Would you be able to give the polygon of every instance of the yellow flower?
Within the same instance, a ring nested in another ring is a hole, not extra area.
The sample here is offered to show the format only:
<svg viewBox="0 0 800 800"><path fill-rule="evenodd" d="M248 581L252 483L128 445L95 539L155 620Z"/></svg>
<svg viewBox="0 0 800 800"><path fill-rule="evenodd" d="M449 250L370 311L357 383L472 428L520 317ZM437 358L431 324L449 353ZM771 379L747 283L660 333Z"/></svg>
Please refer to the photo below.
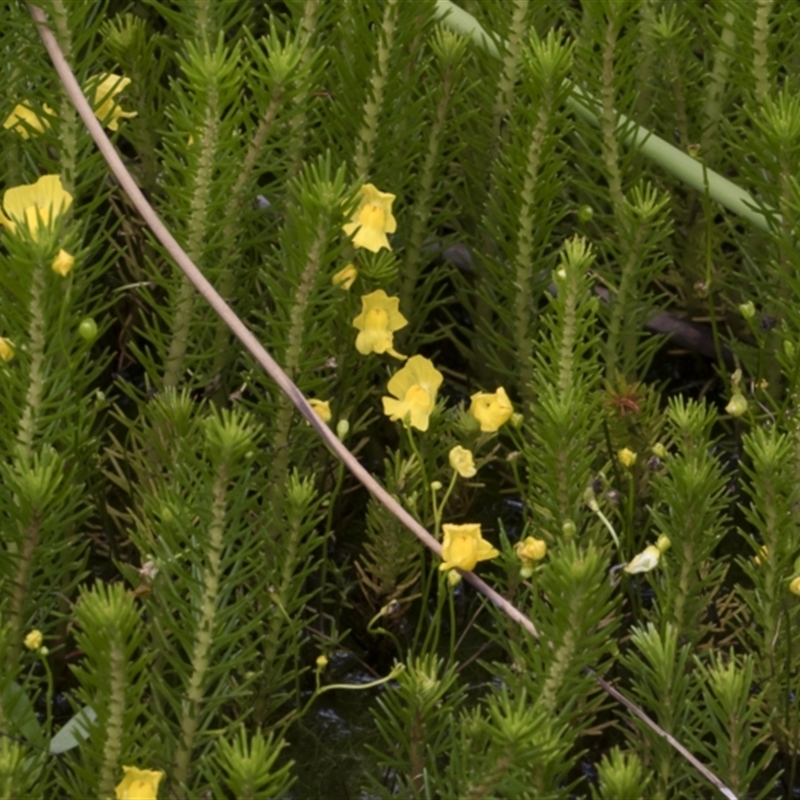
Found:
<svg viewBox="0 0 800 800"><path fill-rule="evenodd" d="M327 666L329 662L328 658L324 654L317 657L316 661L317 669L322 670Z"/></svg>
<svg viewBox="0 0 800 800"><path fill-rule="evenodd" d="M515 545L515 551L517 555L524 564L529 565L541 560L544 558L547 552L547 546L545 541L529 536Z"/></svg>
<svg viewBox="0 0 800 800"><path fill-rule="evenodd" d="M449 462L452 468L463 478L470 478L476 475L477 469L475 466L473 455L471 451L460 446L456 446L449 451Z"/></svg>
<svg viewBox="0 0 800 800"><path fill-rule="evenodd" d="M40 134L44 133L46 127L49 127L50 123L46 116L37 114L26 101L14 107L8 118L4 121L3 126L6 129L11 129L27 140L33 132ZM55 116L55 112L48 106L44 103L43 108L46 114Z"/></svg>
<svg viewBox="0 0 800 800"><path fill-rule="evenodd" d="M635 463L637 458L637 454L627 447L622 449L618 453L618 458L621 465L626 468L632 467Z"/></svg>
<svg viewBox="0 0 800 800"><path fill-rule="evenodd" d="M399 311L399 297L388 297L383 290L378 290L370 294L362 296L362 312L353 320L353 324L360 332L357 336L355 346L359 353L366 355L373 352L381 354L387 353L401 360L407 358L393 350L393 333L409 324L406 319Z"/></svg>
<svg viewBox="0 0 800 800"><path fill-rule="evenodd" d="M94 98L93 103L95 116L112 131L118 130L120 120L135 117L138 112L124 112L115 100L116 96L123 92L131 82L130 78L125 77L114 74L107 74L92 79L89 85L90 89L94 89Z"/></svg>
<svg viewBox="0 0 800 800"><path fill-rule="evenodd" d="M65 278L72 269L75 261L74 255L73 256L61 248L52 263L52 270Z"/></svg>
<svg viewBox="0 0 800 800"><path fill-rule="evenodd" d="M332 414L329 401L323 401L319 399L313 398L308 400L309 404L320 419L326 423L331 422Z"/></svg>
<svg viewBox="0 0 800 800"><path fill-rule="evenodd" d="M0 337L0 357L3 361L8 362L14 358L15 354L13 343L8 339L4 337Z"/></svg>
<svg viewBox="0 0 800 800"><path fill-rule="evenodd" d="M116 787L116 800L156 800L160 781L164 776L164 772L159 770L141 770L136 767L123 766L124 778Z"/></svg>
<svg viewBox="0 0 800 800"><path fill-rule="evenodd" d="M34 184L19 186L6 190L3 200L4 214L0 212L0 224L4 225L12 234L16 233L17 225L27 223L32 239L37 240L40 226L48 228L55 223L60 216L68 210L72 203L73 197L62 187L60 175L44 175Z"/></svg>
<svg viewBox="0 0 800 800"><path fill-rule="evenodd" d="M789 590L796 595L800 595L800 576L794 577L789 586Z"/></svg>
<svg viewBox="0 0 800 800"><path fill-rule="evenodd" d="M466 571L474 570L477 562L494 558L499 555L499 551L488 542L482 538L481 528L480 524L446 524L442 526L444 533L444 537L442 545L442 555L443 563L439 566L439 570L447 570L457 568Z"/></svg>
<svg viewBox="0 0 800 800"><path fill-rule="evenodd" d="M624 571L629 574L636 574L648 572L655 568L658 564L662 551L654 545L649 545L645 550L638 554L625 566Z"/></svg>
<svg viewBox="0 0 800 800"><path fill-rule="evenodd" d="M27 634L24 640L24 646L30 650L39 650L43 643L43 634L38 629L34 629Z"/></svg>
<svg viewBox="0 0 800 800"><path fill-rule="evenodd" d="M429 424L429 418L435 406L437 392L443 380L442 374L435 368L430 360L418 354L410 358L405 366L401 369L388 381L387 389L394 397L382 397L384 413L393 421L402 420L406 425L410 425L421 431L427 431Z"/></svg>
<svg viewBox="0 0 800 800"><path fill-rule="evenodd" d="M366 184L358 191L361 197L360 202L353 215L352 221L342 226L346 235L351 236L354 232L353 243L356 248L364 247L374 253L385 247L392 250L386 234L396 232L396 222L391 210L395 195L381 192L372 184Z"/></svg>
<svg viewBox="0 0 800 800"><path fill-rule="evenodd" d="M472 395L470 412L480 424L481 432L495 432L506 422L510 419L513 413L513 407L503 387L499 387L494 394L479 392Z"/></svg>
<svg viewBox="0 0 800 800"><path fill-rule="evenodd" d="M332 281L333 285L338 286L344 290L348 290L351 288L357 277L358 271L353 264L349 264L332 277Z"/></svg>

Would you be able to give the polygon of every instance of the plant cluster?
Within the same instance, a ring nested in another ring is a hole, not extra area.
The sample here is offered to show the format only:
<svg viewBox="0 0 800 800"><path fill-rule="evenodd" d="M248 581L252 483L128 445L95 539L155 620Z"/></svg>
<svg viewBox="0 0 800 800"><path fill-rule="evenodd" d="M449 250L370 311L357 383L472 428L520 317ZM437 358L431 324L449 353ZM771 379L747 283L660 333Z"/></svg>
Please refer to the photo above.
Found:
<svg viewBox="0 0 800 800"><path fill-rule="evenodd" d="M799 647L792 636L800 610L800 183L799 6L772 2L475 0L201 2L41 0L47 27L133 178L181 247L310 403L308 417L256 365L114 180L43 48L28 6L8 3L0 38L7 54L0 123L0 798L68 796L112 798L410 797L509 798L789 798L800 781ZM319 436L326 425L436 542L429 550L385 501L367 493Z"/></svg>

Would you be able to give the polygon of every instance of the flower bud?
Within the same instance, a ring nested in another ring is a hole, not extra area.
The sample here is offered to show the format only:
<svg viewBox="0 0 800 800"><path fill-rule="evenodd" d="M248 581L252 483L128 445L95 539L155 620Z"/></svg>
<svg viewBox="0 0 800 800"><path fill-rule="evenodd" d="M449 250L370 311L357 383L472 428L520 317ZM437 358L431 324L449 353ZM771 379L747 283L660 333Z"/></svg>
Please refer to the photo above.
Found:
<svg viewBox="0 0 800 800"><path fill-rule="evenodd" d="M622 449L618 453L618 458L621 465L627 469L631 468L635 463L637 458L637 454L627 447Z"/></svg>
<svg viewBox="0 0 800 800"><path fill-rule="evenodd" d="M742 416L747 412L748 406L748 401L741 393L737 392L731 399L724 409L731 417L738 418Z"/></svg>
<svg viewBox="0 0 800 800"><path fill-rule="evenodd" d="M665 553L671 546L671 541L669 537L664 534L660 534L657 540L656 546L661 554Z"/></svg>
<svg viewBox="0 0 800 800"><path fill-rule="evenodd" d="M755 315L756 311L754 303L751 301L747 301L747 302L740 304L738 308L742 316L746 320L751 320Z"/></svg>
<svg viewBox="0 0 800 800"><path fill-rule="evenodd" d="M85 317L80 323L78 329L79 335L86 341L90 343L97 337L98 331L98 327L95 320L91 317Z"/></svg>
<svg viewBox="0 0 800 800"><path fill-rule="evenodd" d="M336 434L340 441L344 441L348 434L350 429L349 421L346 419L341 419L337 422L336 429Z"/></svg>

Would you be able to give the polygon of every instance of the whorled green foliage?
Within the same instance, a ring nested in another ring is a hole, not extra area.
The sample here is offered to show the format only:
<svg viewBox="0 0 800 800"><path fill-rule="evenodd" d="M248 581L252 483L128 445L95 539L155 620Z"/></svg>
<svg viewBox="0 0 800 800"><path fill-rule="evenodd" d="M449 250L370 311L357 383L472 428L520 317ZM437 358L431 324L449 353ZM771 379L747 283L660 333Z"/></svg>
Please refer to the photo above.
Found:
<svg viewBox="0 0 800 800"><path fill-rule="evenodd" d="M650 777L640 757L633 753L626 753L615 747L603 758L598 766L598 787L592 787L592 797L604 800L638 800L647 789L650 781Z"/></svg>
<svg viewBox="0 0 800 800"><path fill-rule="evenodd" d="M134 597L122 584L107 585L100 582L89 590L82 590L75 610L77 627L76 642L82 653L82 662L73 669L80 686L78 697L82 705L90 707L96 714L94 722L88 726L88 737L69 759L72 769L61 779L71 793L80 795L90 791L100 797L110 796L122 776L122 766L134 758L145 763L158 759L152 739L155 728L146 707L145 695L152 652L141 648L145 637L145 626L141 617L141 609Z"/></svg>
<svg viewBox="0 0 800 800"><path fill-rule="evenodd" d="M457 664L447 665L434 655L409 656L405 669L398 676L396 687L378 699L375 714L376 727L386 746L377 751L380 765L392 771L389 787L393 784L412 797L425 797L430 788L438 786L452 747L452 735L458 710L464 701L465 688L458 683ZM377 782L374 777L370 782L385 797L396 796L394 790Z"/></svg>
<svg viewBox="0 0 800 800"><path fill-rule="evenodd" d="M411 537L393 516L378 502L370 500L366 517L366 540L356 565L361 590L366 596L370 607L375 611L393 600L402 603L406 595L415 594L425 560L420 543ZM413 459L397 460L386 464L387 488L395 495L404 499L406 508L414 509L418 495L429 488L421 485L419 467Z"/></svg>
<svg viewBox="0 0 800 800"><path fill-rule="evenodd" d="M242 727L236 736L221 740L208 763L200 765L210 785L218 793L229 792L239 800L256 800L261 797L280 798L286 795L294 780L292 773L292 762L277 763L285 742L271 734L265 737L260 730L249 736Z"/></svg>
<svg viewBox="0 0 800 800"><path fill-rule="evenodd" d="M363 2L92 4L45 0L50 24L83 86L112 71L132 80L120 100L126 113L113 137L140 185L194 259L306 393L331 402L334 424L368 467L397 472L387 483L422 521L480 520L503 557L478 569L528 609L543 640L537 644L503 622L490 648L466 580L451 593L432 562L424 601L404 609L412 652L404 655L413 675L382 691L382 760L408 794L464 797L587 794L587 785L569 786L576 757L618 741L581 738L597 723L598 692L587 669L610 670L624 621L638 625L618 683L743 795L770 783L798 749L795 683L796 490L800 469L795 390L800 376L796 224L799 215L796 3L523 2ZM420 547L358 493L271 383L261 380L228 333L150 239L105 168L42 53L23 4L10 4L0 34L6 57L0 123L23 101L48 119L42 128L0 129L0 180L3 190L57 173L75 199L50 242L75 254L77 263L65 279L16 235L2 229L0 335L12 342L16 358L0 363L1 544L0 567L2 734L0 778L25 786L29 755L46 749L16 722L7 691L28 701L46 692L45 666L62 679L77 584L87 582L86 559L106 577L121 571L135 594L119 601L147 613L148 627L128 667L153 660L121 694L87 639L80 699L139 712L101 742L98 727L77 753L44 763L35 793L111 794L119 775L119 740L143 766L168 772L161 794L281 795L291 779L279 743L305 708L305 641L319 635L332 660L371 660L385 621L351 635L341 631L412 589ZM446 376L429 430L413 438L381 414L380 398L397 363L353 348L361 296L379 288L398 298L409 323L396 337L397 351L430 357ZM701 798L709 791L656 735L638 726L627 753L600 758L598 796L626 796L629 790ZM364 253L341 230L363 181L395 196L392 252ZM721 377L706 364L707 386L671 366L686 364L644 330L659 309L680 333L706 318L712 330L697 335ZM519 414L498 431L483 431L459 407L479 387L491 392L502 382ZM454 442L474 448L479 472L439 496L431 489ZM628 577L615 569L660 534L673 542L650 572ZM451 668L457 656L474 646L494 680L466 697L467 671ZM549 554L523 575L513 544L520 529L547 540ZM734 365L745 413L734 420L722 412ZM20 642L32 625L41 627L52 653L32 655ZM727 506L744 497L741 536L728 538ZM662 415L655 384L666 377L679 398ZM330 282L349 263L359 271L350 292ZM685 648L699 643L712 652L689 663ZM622 446L638 451L636 464L620 464ZM662 433L669 455L648 452ZM351 591L360 576L371 597ZM168 385L194 394L157 393ZM768 762L776 747L787 762Z"/></svg>
<svg viewBox="0 0 800 800"><path fill-rule="evenodd" d="M156 655L151 670L153 724L165 743L158 764L168 770L172 792L183 796L199 779L197 764L210 755L214 741L207 730L223 711L239 716L255 713L263 721L287 700L286 689L297 668L297 647L286 648L308 621L301 613L309 598L304 581L313 564L309 557L322 541L314 529L319 520L319 499L311 483L292 477L287 487L285 518L274 520L249 481L265 486L265 467L259 464L261 431L251 418L241 412L206 412L194 405L187 394L167 393L148 406L148 425L130 438L138 475L136 482L137 529L131 536L141 555L142 569L126 571L133 582L139 584L151 622L149 646ZM278 531L275 539L267 531Z"/></svg>
<svg viewBox="0 0 800 800"><path fill-rule="evenodd" d="M493 693L483 704L473 711L462 713L447 773L442 784L447 795L479 800L483 798L508 796L545 798L555 800L570 796L565 779L572 761L568 755L573 741L571 732L543 706L535 702L523 691L516 695L502 688Z"/></svg>
<svg viewBox="0 0 800 800"><path fill-rule="evenodd" d="M744 487L749 501L742 509L751 531L740 531L749 546L748 556L739 560L749 583L739 585L738 592L754 625L747 625L743 630L744 641L758 654L757 665L759 677L764 681L764 713L773 715L770 721L779 748L792 748L800 732L786 687L792 684L797 671L794 656L798 646L787 633L799 614L789 590L790 583L797 574L796 561L798 551L797 512L798 487L793 472L787 468L795 459L793 437L773 430L756 429L743 438L744 450L749 462L743 471L750 478Z"/></svg>
<svg viewBox="0 0 800 800"><path fill-rule="evenodd" d="M649 622L644 628L635 628L631 638L632 648L622 656L621 662L635 678L632 683L632 693L637 703L641 704L667 734L683 737L690 732L696 735L705 728L705 721L695 714L699 686L692 676L691 648L689 644L680 645L678 629L670 623L665 623L662 631ZM696 792L696 777L686 763L664 739L656 737L643 742L645 727L638 721L633 721L633 731L628 736L631 749L650 762L650 796L665 800L676 795L690 796Z"/></svg>
<svg viewBox="0 0 800 800"><path fill-rule="evenodd" d="M593 262L593 250L583 238L575 237L564 244L559 263L551 274L550 305L539 321L540 336L536 347L533 379L528 390L535 399L530 406L530 422L522 454L527 464L529 485L524 496L538 534L546 531L548 542L559 541L590 524L593 537L595 528L584 500L584 493L600 466L595 449L587 445L591 442L600 443L602 415L598 394L600 373L597 321L598 300L592 296L587 271Z"/></svg>
<svg viewBox="0 0 800 800"><path fill-rule="evenodd" d="M708 740L693 742L693 751L704 755L707 762L713 762L720 778L739 796L750 796L758 787L759 776L775 755L775 743L765 744L769 738L769 728L764 723L763 716L769 717L769 698L762 693L753 694L753 689L756 673L756 659L751 653L738 658L733 651L715 653L700 670L703 704L695 708L695 712L700 718L693 728L711 733L715 745L709 747ZM769 792L769 787L764 787L756 797L766 797Z"/></svg>
<svg viewBox="0 0 800 800"><path fill-rule="evenodd" d="M650 514L655 531L670 538L671 547L663 559L663 567L653 584L658 604L658 616L664 625L668 621L687 641L700 642L714 623L708 616L710 605L719 591L727 569L726 561L712 557L728 528L726 488L728 482L720 463L710 452L711 430L716 418L716 412L704 404L676 399L669 406L668 430L678 452L668 455L665 472L652 478L653 502Z"/></svg>
<svg viewBox="0 0 800 800"><path fill-rule="evenodd" d="M572 45L551 32L543 41L534 34L524 43L519 71L521 85L515 88L516 102L507 111L509 119L492 171L483 227L487 241L476 253L477 282L476 339L482 355L505 384L519 392L526 401L531 399L537 335L540 331L536 310L550 279L549 270L555 267L557 251L553 246L557 227L568 210L559 201L566 158L564 133L571 124L565 113L565 100L570 90L566 77L571 69ZM470 296L468 302L471 308L476 301Z"/></svg>

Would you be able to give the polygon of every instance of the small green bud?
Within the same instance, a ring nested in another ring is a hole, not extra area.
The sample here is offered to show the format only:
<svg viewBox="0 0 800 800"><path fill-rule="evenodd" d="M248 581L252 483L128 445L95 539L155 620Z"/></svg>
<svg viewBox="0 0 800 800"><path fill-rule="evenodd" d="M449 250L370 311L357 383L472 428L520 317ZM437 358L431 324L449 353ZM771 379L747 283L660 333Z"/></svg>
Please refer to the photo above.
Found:
<svg viewBox="0 0 800 800"><path fill-rule="evenodd" d="M754 303L751 301L747 301L747 302L740 304L738 308L744 319L748 320L752 319L755 315L756 311Z"/></svg>
<svg viewBox="0 0 800 800"><path fill-rule="evenodd" d="M98 327L95 321L92 317L85 317L80 323L78 329L79 335L86 341L90 343L96 339L98 332Z"/></svg>
<svg viewBox="0 0 800 800"><path fill-rule="evenodd" d="M517 429L521 428L524 422L524 417L521 413L516 412L511 415L509 422L513 428Z"/></svg>
<svg viewBox="0 0 800 800"><path fill-rule="evenodd" d="M652 446L652 451L653 455L663 460L667 457L668 452L666 448L663 444L659 442Z"/></svg>
<svg viewBox="0 0 800 800"><path fill-rule="evenodd" d="M575 536L577 529L575 522L571 520L565 520L562 525L562 533L565 537L570 538Z"/></svg>
<svg viewBox="0 0 800 800"><path fill-rule="evenodd" d="M789 340L784 340L783 345L785 355L790 359L794 358L795 354L795 347L793 343Z"/></svg>
<svg viewBox="0 0 800 800"><path fill-rule="evenodd" d="M341 419L337 422L336 429L336 434L340 441L344 441L348 434L350 429L349 421L346 419Z"/></svg>
<svg viewBox="0 0 800 800"><path fill-rule="evenodd" d="M443 487L443 485L440 481L436 480L430 483L430 487L432 491L436 492L440 491Z"/></svg>
<svg viewBox="0 0 800 800"><path fill-rule="evenodd" d="M665 553L671 546L671 541L669 537L664 534L660 534L657 540L656 546L660 553Z"/></svg>
<svg viewBox="0 0 800 800"><path fill-rule="evenodd" d="M583 205L578 211L578 220L582 223L586 223L592 220L594 212L592 206L588 205Z"/></svg>

